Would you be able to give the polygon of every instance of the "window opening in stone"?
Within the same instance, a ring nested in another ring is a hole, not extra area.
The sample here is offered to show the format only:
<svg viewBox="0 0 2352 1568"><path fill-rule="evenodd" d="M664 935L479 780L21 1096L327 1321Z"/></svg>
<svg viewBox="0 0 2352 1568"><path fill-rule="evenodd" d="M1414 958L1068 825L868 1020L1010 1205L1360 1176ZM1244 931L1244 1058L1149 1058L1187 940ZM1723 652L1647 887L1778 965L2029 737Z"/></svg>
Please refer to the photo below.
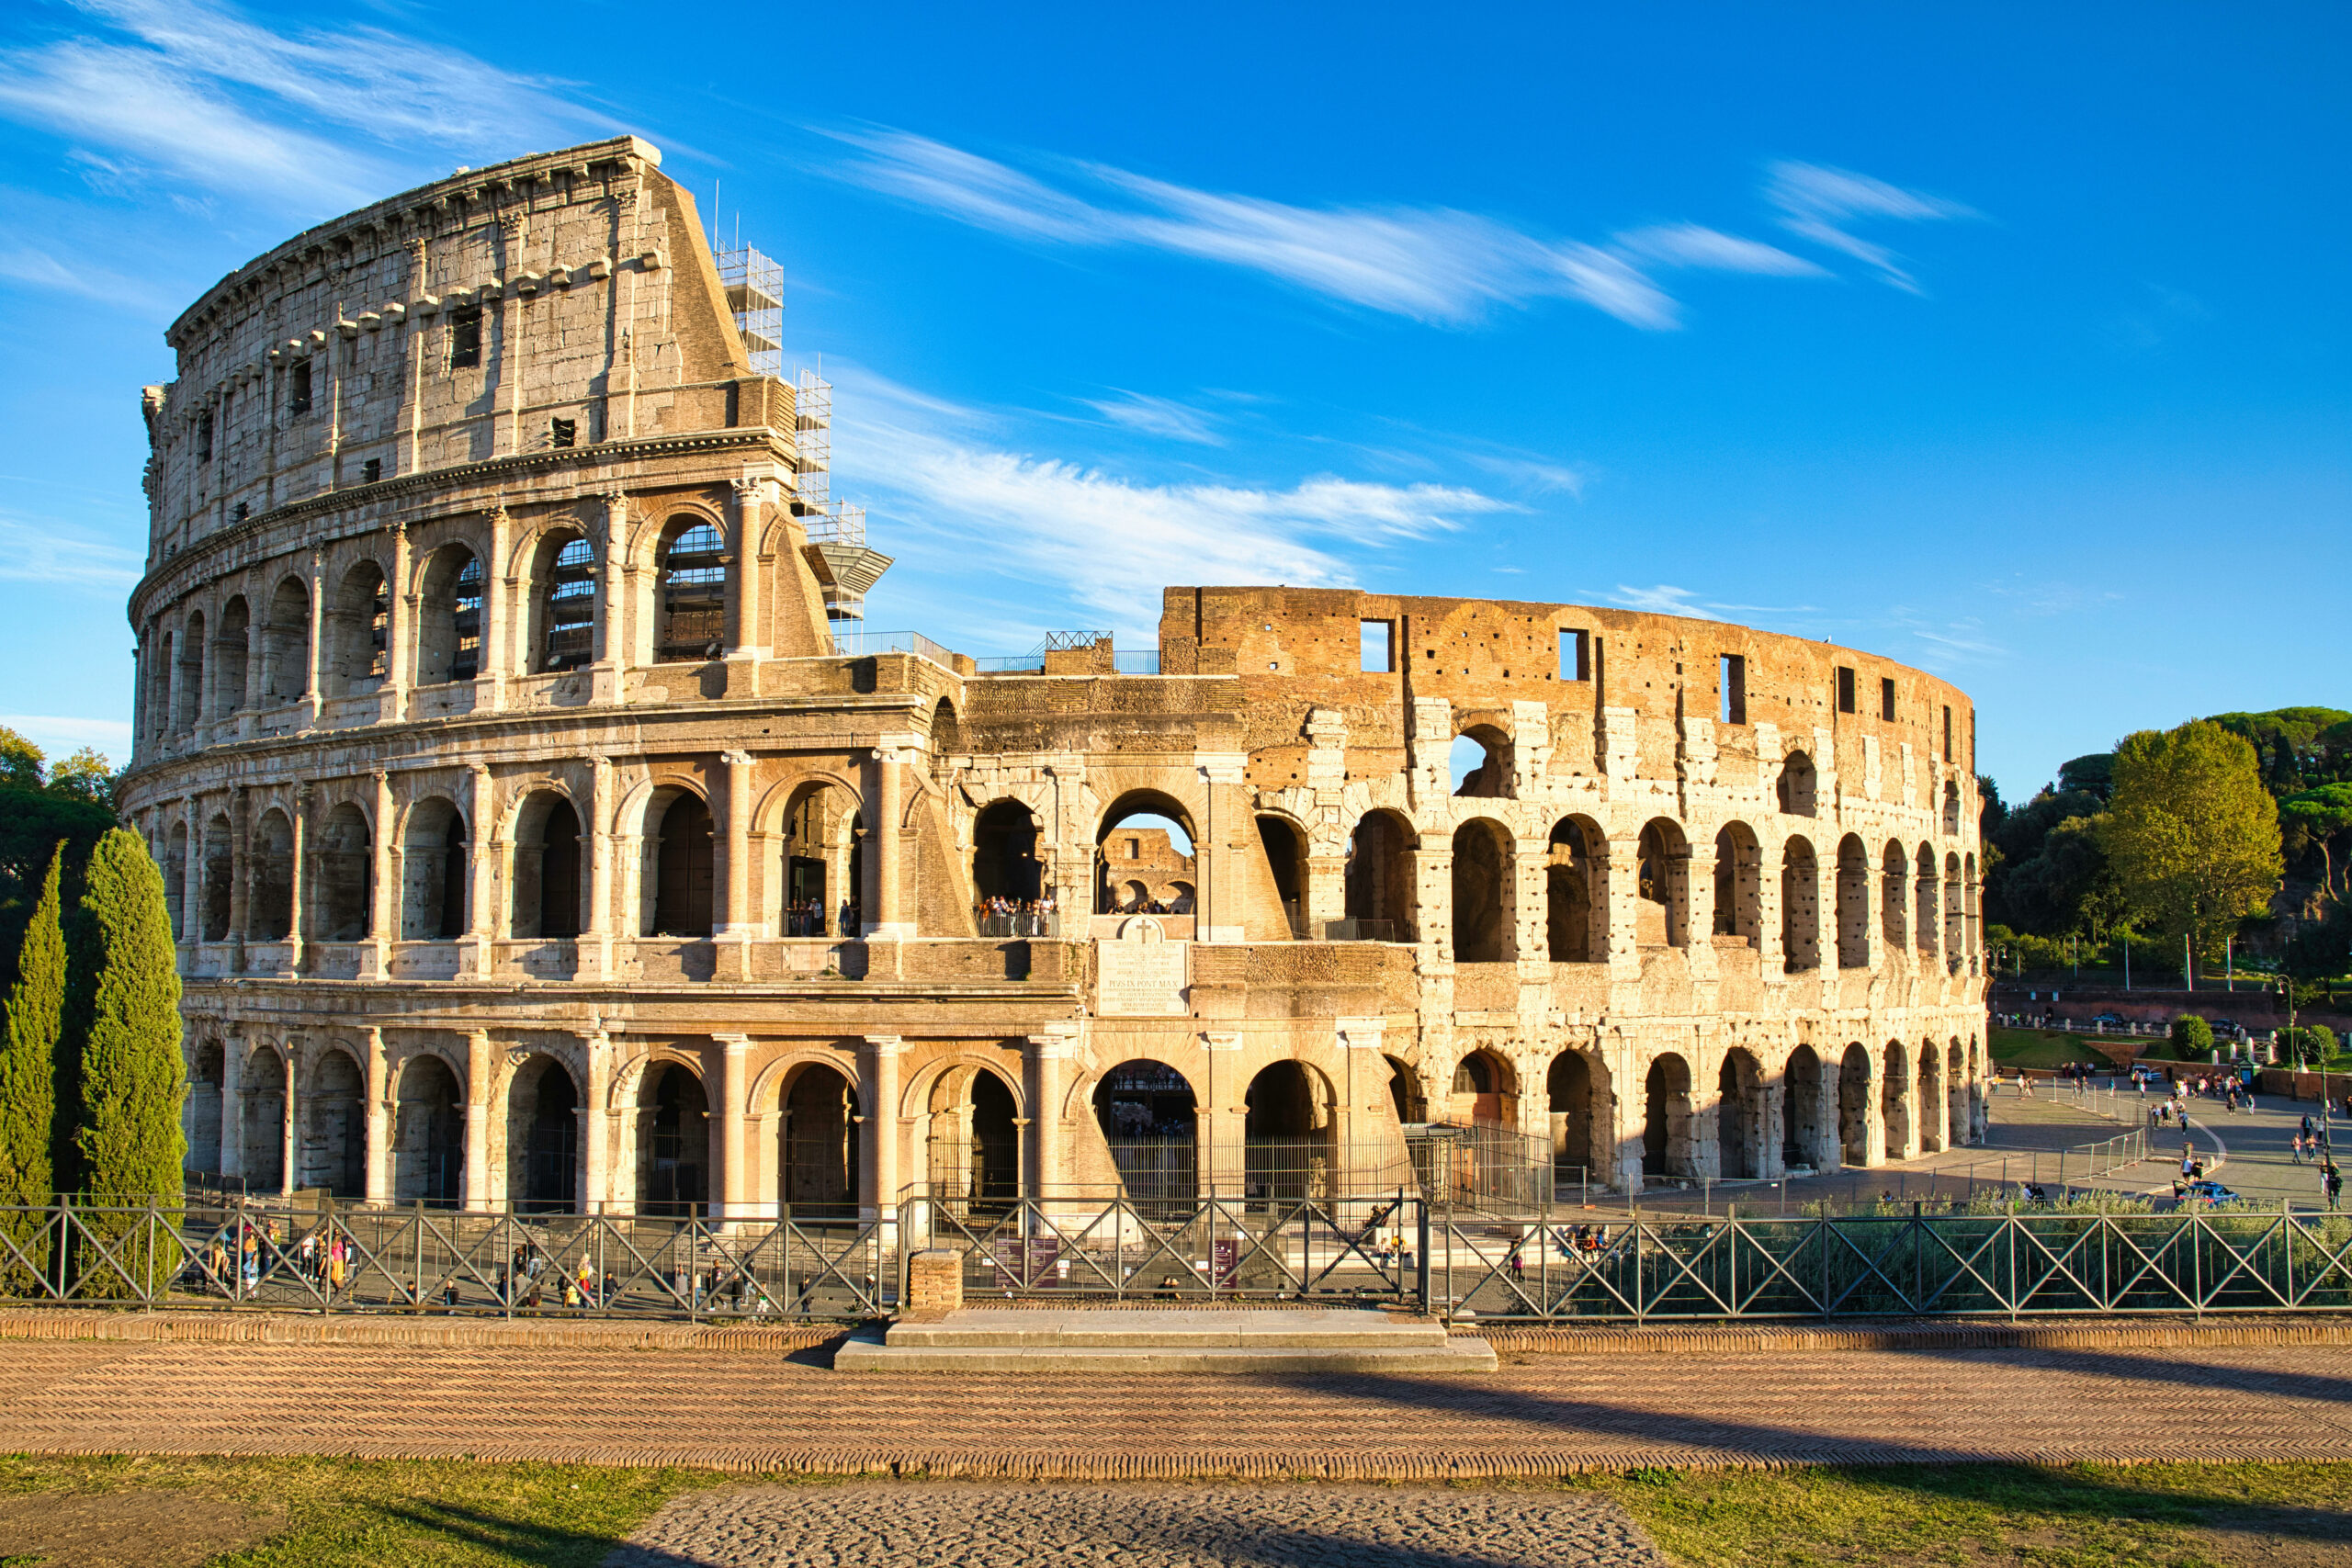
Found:
<svg viewBox="0 0 2352 1568"><path fill-rule="evenodd" d="M1294 940L1307 939L1305 897L1306 870L1305 841L1293 825L1283 818L1260 815L1256 819L1259 837L1283 918L1285 935Z"/></svg>
<svg viewBox="0 0 2352 1568"><path fill-rule="evenodd" d="M1869 1098L1872 1090L1872 1066L1867 1049L1858 1043L1849 1044L1841 1062L1838 1088L1838 1124L1840 1158L1846 1165L1860 1166L1869 1164Z"/></svg>
<svg viewBox="0 0 2352 1568"><path fill-rule="evenodd" d="M797 1071L783 1099L780 1137L781 1197L795 1221L813 1219L853 1220L856 1217L860 1178L860 1106L848 1078L829 1066L815 1063Z"/></svg>
<svg viewBox="0 0 2352 1568"><path fill-rule="evenodd" d="M371 457L364 460L362 466L362 482L368 484L379 482L382 476L382 458Z"/></svg>
<svg viewBox="0 0 2352 1568"><path fill-rule="evenodd" d="M239 522L246 520L251 515L251 503L242 501L237 502L233 510L233 520Z"/></svg>
<svg viewBox="0 0 2352 1568"><path fill-rule="evenodd" d="M1860 839L1849 834L1840 842L1837 897L1838 965L1842 968L1868 968L1871 964L1870 933L1871 874L1868 855Z"/></svg>
<svg viewBox="0 0 2352 1568"><path fill-rule="evenodd" d="M1718 1074L1717 1173L1720 1179L1753 1179L1760 1176L1763 1087L1760 1063L1746 1049L1735 1048L1727 1052Z"/></svg>
<svg viewBox="0 0 2352 1568"><path fill-rule="evenodd" d="M254 1051L246 1062L243 1077L244 1090L241 1126L246 1190L268 1193L284 1190L287 1080L285 1058L275 1049L266 1047Z"/></svg>
<svg viewBox="0 0 2352 1568"><path fill-rule="evenodd" d="M1816 857L1811 844L1802 838L1791 837L1784 849L1781 886L1783 966L1790 974L1815 969L1820 965L1820 897Z"/></svg>
<svg viewBox="0 0 2352 1568"><path fill-rule="evenodd" d="M1907 909L1910 897L1906 858L1900 843L1890 840L1883 849L1882 874L1881 919L1884 942L1889 953L1900 953L1907 943Z"/></svg>
<svg viewBox="0 0 2352 1568"><path fill-rule="evenodd" d="M1364 672L1392 672L1396 669L1394 653L1395 637L1394 624L1386 620L1362 620L1360 624L1360 671Z"/></svg>
<svg viewBox="0 0 2352 1568"><path fill-rule="evenodd" d="M453 641L447 678L451 682L473 680L481 672L481 640L484 572L480 559L469 556L455 578L450 610Z"/></svg>
<svg viewBox="0 0 2352 1568"><path fill-rule="evenodd" d="M1785 759L1776 784L1779 809L1782 814L1811 817L1816 813L1816 773L1812 758L1804 751L1792 751Z"/></svg>
<svg viewBox="0 0 2352 1568"><path fill-rule="evenodd" d="M289 414L298 416L309 413L312 404L312 366L307 361L295 364L290 373L288 403Z"/></svg>
<svg viewBox="0 0 2352 1568"><path fill-rule="evenodd" d="M850 794L839 785L817 784L798 791L788 807L783 838L784 891L783 934L787 937L857 936L861 931L858 899L863 879L862 826Z"/></svg>
<svg viewBox="0 0 2352 1568"><path fill-rule="evenodd" d="M582 927L582 891L579 818L568 799L552 792L539 792L531 797L518 815L512 875L512 930L514 937L567 940L578 937Z"/></svg>
<svg viewBox="0 0 2352 1568"><path fill-rule="evenodd" d="M1345 918L1326 927L1326 940L1411 941L1408 912L1411 906L1414 884L1412 858L1419 836L1401 818L1389 811L1374 811L1360 819L1350 839L1344 874Z"/></svg>
<svg viewBox="0 0 2352 1568"><path fill-rule="evenodd" d="M1091 1098L1098 1124L1107 1144L1125 1197L1135 1202L1187 1211L1197 1196L1197 1099L1188 1080L1173 1067L1157 1060L1140 1059L1119 1064L1102 1077Z"/></svg>
<svg viewBox="0 0 2352 1568"><path fill-rule="evenodd" d="M1411 1126L1423 1125L1429 1121L1426 1102L1419 1085L1419 1075L1404 1062L1394 1056L1384 1055L1383 1060L1389 1069L1389 1090L1393 1106L1401 1124Z"/></svg>
<svg viewBox="0 0 2352 1568"><path fill-rule="evenodd" d="M651 843L654 894L647 935L708 938L713 931L713 839L711 813L704 800L690 792L679 792L662 810Z"/></svg>
<svg viewBox="0 0 2352 1568"><path fill-rule="evenodd" d="M1020 1196L1020 1143L1015 1098L1002 1078L984 1068L955 1067L941 1074L933 1086L926 1154L933 1195L972 1213L996 1214L1007 1212Z"/></svg>
<svg viewBox="0 0 2352 1568"><path fill-rule="evenodd" d="M1509 738L1494 726L1480 724L1466 729L1453 739L1449 750L1449 770L1455 795L1476 798L1510 798L1514 796L1512 745Z"/></svg>
<svg viewBox="0 0 2352 1568"><path fill-rule="evenodd" d="M551 671L570 671L593 661L596 599L594 553L587 538L575 536L565 542L558 553L548 576L542 669Z"/></svg>
<svg viewBox="0 0 2352 1568"><path fill-rule="evenodd" d="M188 941L185 908L187 870L189 849L189 836L186 822L176 822L172 828L166 840L167 848L163 868L167 915L175 941Z"/></svg>
<svg viewBox="0 0 2352 1568"><path fill-rule="evenodd" d="M243 598L232 598L222 612L216 645L215 691L212 710L214 717L224 717L245 706L250 638L250 612Z"/></svg>
<svg viewBox="0 0 2352 1568"><path fill-rule="evenodd" d="M1882 1106L1885 1134L1884 1145L1885 1156L1892 1161L1900 1161L1909 1156L1912 1114L1912 1092L1905 1049L1899 1042L1891 1041L1887 1043Z"/></svg>
<svg viewBox="0 0 2352 1568"><path fill-rule="evenodd" d="M1677 824L1658 818L1645 826L1637 841L1637 878L1635 915L1637 946L1687 947L1689 941L1689 845Z"/></svg>
<svg viewBox="0 0 2352 1568"><path fill-rule="evenodd" d="M1547 1120L1555 1189L1589 1182L1606 1186L1610 1174L1591 1166L1597 1102L1592 1063L1580 1052L1566 1049L1554 1057L1546 1075Z"/></svg>
<svg viewBox="0 0 2352 1568"><path fill-rule="evenodd" d="M1007 799L991 802L977 818L973 830L973 878L975 894L981 903L985 935L1012 935L1018 920L987 921L987 914L1016 915L1022 911L1003 909L1004 903L1023 904L1042 897L1043 866L1037 855L1038 826L1035 815L1021 801ZM1005 930L987 930L989 924L1001 924ZM1136 852L1131 840L1129 853Z"/></svg>
<svg viewBox="0 0 2352 1568"><path fill-rule="evenodd" d="M1881 716L1883 721L1892 722L1896 719L1896 683L1892 677L1882 677L1881 682Z"/></svg>
<svg viewBox="0 0 2352 1568"><path fill-rule="evenodd" d="M190 615L181 639L172 728L175 733L185 735L204 716L202 691L205 676L206 622L200 611Z"/></svg>
<svg viewBox="0 0 2352 1568"><path fill-rule="evenodd" d="M266 697L277 701L292 701L303 696L309 677L311 625L309 593L301 580L290 577L282 581L272 596L268 620L262 637L262 682Z"/></svg>
<svg viewBox="0 0 2352 1568"><path fill-rule="evenodd" d="M1558 650L1558 671L1560 680L1581 682L1589 679L1589 645L1588 633L1583 629L1559 628L1557 632Z"/></svg>
<svg viewBox="0 0 2352 1568"><path fill-rule="evenodd" d="M1752 949L1759 946L1760 928L1761 848L1755 834L1743 823L1732 822L1720 830L1715 840L1713 937L1736 942Z"/></svg>
<svg viewBox="0 0 2352 1568"><path fill-rule="evenodd" d="M452 311L449 316L449 365L452 369L478 367L481 364L482 333L482 310L479 307L469 307Z"/></svg>
<svg viewBox="0 0 2352 1568"><path fill-rule="evenodd" d="M1727 725L1743 725L1747 723L1745 668L1746 662L1744 655L1725 654L1719 657L1719 722Z"/></svg>
<svg viewBox="0 0 2352 1568"><path fill-rule="evenodd" d="M1810 1045L1800 1044L1790 1055L1785 1071L1781 1101L1782 1114L1781 1133L1782 1162L1787 1170L1834 1168L1838 1163L1833 1151L1825 1151L1818 1123L1821 1111L1823 1068L1820 1058Z"/></svg>
<svg viewBox="0 0 2352 1568"><path fill-rule="evenodd" d="M1454 959L1461 964L1502 962L1507 956L1505 906L1509 856L1501 828L1490 821L1482 819L1464 824L1453 834L1452 863L1453 942Z"/></svg>
<svg viewBox="0 0 2352 1568"><path fill-rule="evenodd" d="M1185 808L1170 796L1153 791L1136 791L1119 796L1105 813L1098 830L1093 867L1094 913L1196 914L1192 889L1197 882L1194 831ZM1117 844L1111 840L1114 832L1123 836Z"/></svg>
<svg viewBox="0 0 2352 1568"><path fill-rule="evenodd" d="M371 934L374 868L371 838L367 820L357 806L345 801L334 807L321 831L309 871L313 883L314 899L311 928L318 941L333 942L357 942Z"/></svg>
<svg viewBox="0 0 2352 1568"><path fill-rule="evenodd" d="M1856 672L1849 667L1841 666L1837 669L1836 677L1837 710L1842 714L1852 714L1856 712Z"/></svg>
<svg viewBox="0 0 2352 1568"><path fill-rule="evenodd" d="M387 672L390 594L384 577L373 561L360 561L346 572L330 602L323 626L325 643L321 665L324 696L358 695L376 689Z"/></svg>
<svg viewBox="0 0 2352 1568"><path fill-rule="evenodd" d="M571 448L576 445L577 423L575 419L554 417L549 421L549 444L552 448Z"/></svg>
<svg viewBox="0 0 2352 1568"><path fill-rule="evenodd" d="M718 531L708 523L690 522L671 525L675 531L662 547L658 568L661 632L655 658L662 662L692 662L719 658L725 644L725 609L729 568L724 541Z"/></svg>
<svg viewBox="0 0 2352 1568"><path fill-rule="evenodd" d="M211 412L208 411L199 415L197 425L197 462L208 463L213 458L214 438L214 417Z"/></svg>
<svg viewBox="0 0 2352 1568"><path fill-rule="evenodd" d="M230 821L225 813L219 813L207 824L204 832L200 890L202 908L201 937L208 943L226 941L230 932L234 860Z"/></svg>
<svg viewBox="0 0 2352 1568"><path fill-rule="evenodd" d="M1942 806L1942 826L1945 836L1956 836L1960 830L1960 795L1956 781L1947 780L1944 785Z"/></svg>
<svg viewBox="0 0 2352 1568"><path fill-rule="evenodd" d="M1557 963L1597 962L1605 952L1605 896L1600 884L1602 862L1593 847L1600 841L1596 826L1572 818L1563 818L1550 832L1546 863L1546 930L1548 960Z"/></svg>
<svg viewBox="0 0 2352 1568"><path fill-rule="evenodd" d="M290 932L294 875L292 829L285 813L274 808L263 814L254 829L248 851L252 861L248 898L248 937L255 942L283 942Z"/></svg>
<svg viewBox="0 0 2352 1568"><path fill-rule="evenodd" d="M1942 721L1942 755L1948 764L1952 759L1954 737L1952 710L1948 705L1941 708Z"/></svg>
<svg viewBox="0 0 2352 1568"><path fill-rule="evenodd" d="M401 861L404 879L401 937L406 941L447 940L463 935L468 928L468 832L465 819L447 797L435 796L412 807Z"/></svg>

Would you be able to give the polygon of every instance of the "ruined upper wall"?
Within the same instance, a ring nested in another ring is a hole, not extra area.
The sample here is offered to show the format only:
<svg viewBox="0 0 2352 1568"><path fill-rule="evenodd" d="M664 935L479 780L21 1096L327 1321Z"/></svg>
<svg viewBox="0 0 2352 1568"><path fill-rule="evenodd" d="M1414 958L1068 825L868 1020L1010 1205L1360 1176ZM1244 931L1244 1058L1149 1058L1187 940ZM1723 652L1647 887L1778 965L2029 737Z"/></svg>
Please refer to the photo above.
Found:
<svg viewBox="0 0 2352 1568"><path fill-rule="evenodd" d="M167 331L177 355L179 379L144 394L150 438L151 566L227 525L323 493L563 446L755 423L791 429L789 389L752 374L689 195L660 172L657 150L628 137L517 159L427 185L308 231L221 279Z"/></svg>

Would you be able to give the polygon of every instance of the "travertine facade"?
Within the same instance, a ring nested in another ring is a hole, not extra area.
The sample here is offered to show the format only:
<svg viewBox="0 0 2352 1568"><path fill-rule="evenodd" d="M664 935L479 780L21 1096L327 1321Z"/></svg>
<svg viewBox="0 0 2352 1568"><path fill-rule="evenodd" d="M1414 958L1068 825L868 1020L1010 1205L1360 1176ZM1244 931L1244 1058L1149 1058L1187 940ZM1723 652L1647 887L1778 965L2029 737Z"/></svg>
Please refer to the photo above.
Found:
<svg viewBox="0 0 2352 1568"><path fill-rule="evenodd" d="M1115 1183L1114 1139L1185 1140L1195 1180L1239 1190L1263 1148L1313 1146L1318 1179L1339 1184L1400 1147L1399 1121L1461 1120L1515 1129L1611 1184L1903 1158L1977 1134L1983 1120L1973 709L1959 691L1883 660L1724 625L1612 610L1268 588L1169 590L1156 674L1117 673L1105 648L1046 654L1039 671L982 674L961 654L837 652L825 608L836 567L808 536L790 385L752 372L688 199L642 142L618 140L462 175L311 231L221 281L171 328L180 379L149 391L153 550L130 611L139 638L137 754L123 804L166 871L187 972L192 1167L379 1201L892 1211L903 1190ZM1193 841L1186 911L1131 922L1104 842L1138 812L1176 819ZM988 904L1051 893L1051 934L981 936ZM1465 736L1485 759L1455 789L1448 754Z"/></svg>

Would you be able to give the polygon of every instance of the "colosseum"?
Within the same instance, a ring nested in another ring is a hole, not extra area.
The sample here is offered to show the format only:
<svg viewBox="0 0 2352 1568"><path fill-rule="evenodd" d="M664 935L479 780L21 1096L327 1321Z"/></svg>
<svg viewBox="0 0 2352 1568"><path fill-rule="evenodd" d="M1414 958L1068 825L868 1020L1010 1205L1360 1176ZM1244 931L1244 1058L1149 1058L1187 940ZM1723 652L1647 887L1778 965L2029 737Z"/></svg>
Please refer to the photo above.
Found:
<svg viewBox="0 0 2352 1568"><path fill-rule="evenodd" d="M169 328L179 379L145 389L152 547L129 612L137 637L136 747L121 804L164 871L184 974L191 1172L364 1202L747 1217L834 1211L888 1224L905 1195L1385 1185L1419 1128L1473 1127L1546 1156L1555 1176L1618 1190L1897 1162L1981 1137L1985 1121L1973 708L1942 681L1849 649L1710 621L1586 606L1266 587L1169 587L1151 653L1068 635L1026 658L981 658L862 629L863 594L890 564L825 487L829 389L780 372L764 258L711 251L693 202L646 142L621 138L459 174L306 231L220 280Z"/></svg>

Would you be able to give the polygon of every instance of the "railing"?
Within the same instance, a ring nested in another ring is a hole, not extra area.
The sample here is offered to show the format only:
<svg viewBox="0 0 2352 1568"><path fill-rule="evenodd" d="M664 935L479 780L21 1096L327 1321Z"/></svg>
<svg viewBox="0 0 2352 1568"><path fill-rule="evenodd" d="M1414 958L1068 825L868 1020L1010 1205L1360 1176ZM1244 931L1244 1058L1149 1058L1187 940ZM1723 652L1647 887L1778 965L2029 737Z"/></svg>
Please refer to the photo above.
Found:
<svg viewBox="0 0 2352 1568"><path fill-rule="evenodd" d="M1390 942L1398 940L1396 922L1384 919L1348 919L1325 921L1324 940L1334 942Z"/></svg>
<svg viewBox="0 0 2352 1568"><path fill-rule="evenodd" d="M978 908L975 913L981 937L1032 937L1049 938L1060 935L1059 912L1051 910L992 911Z"/></svg>
<svg viewBox="0 0 2352 1568"><path fill-rule="evenodd" d="M955 656L949 649L922 635L912 631L835 631L832 639L835 657L862 658L888 652L908 653L925 659L944 670L953 671Z"/></svg>

